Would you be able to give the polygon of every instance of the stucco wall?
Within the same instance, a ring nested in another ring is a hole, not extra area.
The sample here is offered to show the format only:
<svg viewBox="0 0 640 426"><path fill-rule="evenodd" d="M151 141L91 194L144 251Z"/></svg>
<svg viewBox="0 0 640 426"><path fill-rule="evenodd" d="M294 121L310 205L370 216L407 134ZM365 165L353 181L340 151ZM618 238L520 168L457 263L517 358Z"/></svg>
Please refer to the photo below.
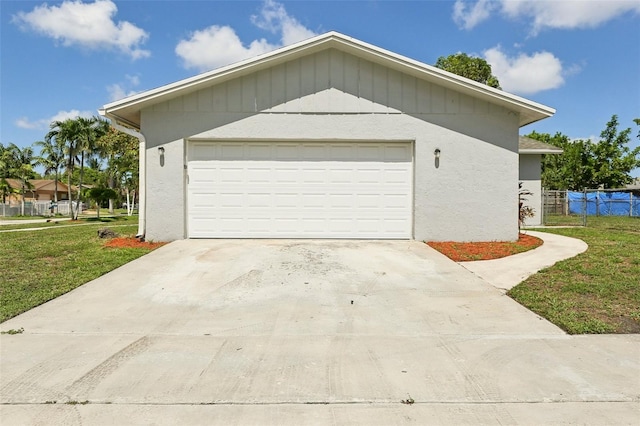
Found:
<svg viewBox="0 0 640 426"><path fill-rule="evenodd" d="M361 140L415 140L414 191L414 238L420 240L453 240L466 241L511 240L517 238L518 118L517 114L467 96L335 51L328 51L233 80L212 88L177 98L142 111L142 131L147 141L147 238L160 241L185 238L186 144L188 139L220 140ZM161 164L157 148L160 144L165 147L164 164ZM433 153L437 147L442 151L437 167Z"/></svg>
<svg viewBox="0 0 640 426"><path fill-rule="evenodd" d="M534 208L534 216L525 220L525 225L530 226L541 225L542 203L541 168L541 155L537 154L521 154L519 160L519 181L523 183L522 188L530 191L532 195L525 196L526 200L524 204Z"/></svg>

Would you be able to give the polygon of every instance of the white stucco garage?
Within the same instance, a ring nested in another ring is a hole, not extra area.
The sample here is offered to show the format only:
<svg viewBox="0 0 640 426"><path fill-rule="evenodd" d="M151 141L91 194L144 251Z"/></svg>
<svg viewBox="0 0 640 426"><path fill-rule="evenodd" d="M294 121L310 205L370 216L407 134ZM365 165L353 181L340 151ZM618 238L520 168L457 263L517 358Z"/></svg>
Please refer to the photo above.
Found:
<svg viewBox="0 0 640 426"><path fill-rule="evenodd" d="M282 49L105 105L100 113L112 120L113 125L141 139L141 234L156 241L189 238L373 238L472 241L517 239L518 173L518 128L553 115L554 109L460 77L332 31Z"/></svg>

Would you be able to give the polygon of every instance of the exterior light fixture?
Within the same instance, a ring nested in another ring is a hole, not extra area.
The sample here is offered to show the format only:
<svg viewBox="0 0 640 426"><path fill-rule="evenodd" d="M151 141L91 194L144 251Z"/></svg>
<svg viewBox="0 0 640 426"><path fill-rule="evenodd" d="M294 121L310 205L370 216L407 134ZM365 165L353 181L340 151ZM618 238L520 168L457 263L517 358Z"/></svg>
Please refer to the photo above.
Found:
<svg viewBox="0 0 640 426"><path fill-rule="evenodd" d="M438 148L437 147L434 151L434 155L436 159L439 159L441 154L441 150Z"/></svg>
<svg viewBox="0 0 640 426"><path fill-rule="evenodd" d="M162 147L158 147L158 151L159 155L164 155L165 151L165 148L161 146Z"/></svg>

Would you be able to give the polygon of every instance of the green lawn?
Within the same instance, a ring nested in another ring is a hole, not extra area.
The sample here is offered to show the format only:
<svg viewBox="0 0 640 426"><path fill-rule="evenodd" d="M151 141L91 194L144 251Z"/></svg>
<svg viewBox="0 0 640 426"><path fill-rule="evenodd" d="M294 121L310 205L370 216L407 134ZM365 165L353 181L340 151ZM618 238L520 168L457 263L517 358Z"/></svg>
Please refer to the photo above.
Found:
<svg viewBox="0 0 640 426"><path fill-rule="evenodd" d="M640 333L640 218L618 217L588 217L588 227L581 228L538 229L542 231L582 239L590 246L587 251L573 258L561 262L534 275L507 293L520 303L572 334L597 333Z"/></svg>
<svg viewBox="0 0 640 426"><path fill-rule="evenodd" d="M100 222L88 225L44 230L0 233L0 259L2 259L2 271L0 275L0 322L4 321L69 291L149 252L149 249L103 248L104 240L97 238L97 230L111 225ZM135 235L137 228L137 220L129 218L128 222L123 219L113 223L115 231L121 235Z"/></svg>

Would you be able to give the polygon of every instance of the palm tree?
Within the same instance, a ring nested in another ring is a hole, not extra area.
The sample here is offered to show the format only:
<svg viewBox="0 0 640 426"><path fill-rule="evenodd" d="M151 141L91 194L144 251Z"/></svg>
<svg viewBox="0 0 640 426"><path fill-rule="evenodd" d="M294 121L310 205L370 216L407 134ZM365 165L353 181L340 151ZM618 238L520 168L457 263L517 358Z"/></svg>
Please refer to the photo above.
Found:
<svg viewBox="0 0 640 426"><path fill-rule="evenodd" d="M58 196L58 183L61 169L65 163L65 140L53 136L49 138L49 133L44 141L39 141L34 144L41 148L38 158L39 163L45 167L44 174L47 175L54 174L54 201L57 214Z"/></svg>
<svg viewBox="0 0 640 426"><path fill-rule="evenodd" d="M0 193L3 205L3 216L4 214L4 205L6 202L6 197L12 192L12 188L8 183L6 179L10 177L9 171L13 160L13 157L9 148L0 143Z"/></svg>
<svg viewBox="0 0 640 426"><path fill-rule="evenodd" d="M21 215L24 215L25 197L26 189L32 187L28 180L33 178L35 174L33 167L37 164L37 160L34 156L32 146L21 148L11 142L8 147L12 157L9 170L10 175L20 180L21 186L20 190L21 198Z"/></svg>
<svg viewBox="0 0 640 426"><path fill-rule="evenodd" d="M50 130L45 137L45 140L50 139L55 139L64 146L64 150L65 158L64 165L67 176L68 198L70 205L69 213L72 219L76 217L73 207L72 199L71 186L72 174L76 164L77 158L77 142L78 126L76 121L72 119L67 119L63 121L55 121L50 124Z"/></svg>
<svg viewBox="0 0 640 426"><path fill-rule="evenodd" d="M97 152L97 148L96 141L104 134L105 134L109 126L107 122L96 117L87 118L81 117L76 118L77 126L77 150L80 156L80 161L79 188L77 195L77 202L79 205L82 191L85 158L88 160L92 158Z"/></svg>

